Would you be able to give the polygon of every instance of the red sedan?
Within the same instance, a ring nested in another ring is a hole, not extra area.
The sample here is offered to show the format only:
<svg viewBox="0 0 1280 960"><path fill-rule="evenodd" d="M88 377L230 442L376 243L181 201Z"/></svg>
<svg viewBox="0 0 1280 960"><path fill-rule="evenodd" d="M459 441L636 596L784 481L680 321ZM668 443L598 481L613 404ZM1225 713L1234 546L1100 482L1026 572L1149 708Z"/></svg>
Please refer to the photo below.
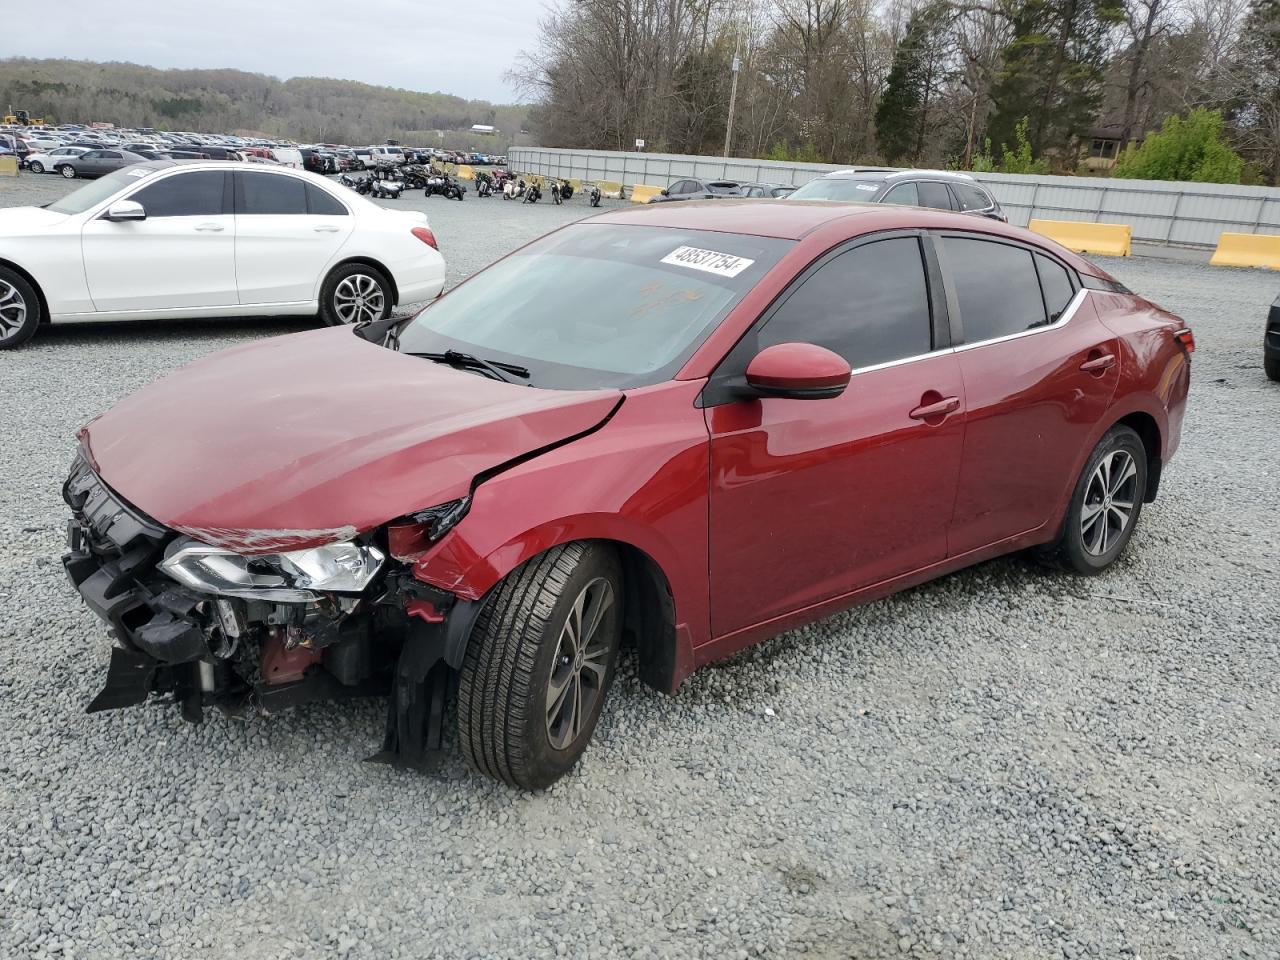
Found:
<svg viewBox="0 0 1280 960"><path fill-rule="evenodd" d="M271 711L314 698L390 694L384 758L422 764L441 745L448 689L456 683L458 742L473 768L517 786L543 788L571 769L593 734L624 640L635 646L642 680L670 693L697 667L803 623L1004 553L1031 548L1079 574L1099 574L1122 553L1179 440L1194 341L1183 323L1076 255L1019 228L956 214L894 207L723 200L708 204L667 204L608 214L555 231L478 274L413 317L260 341L198 361L131 396L85 427L64 496L74 512L65 564L73 583L118 637L106 686L90 709L124 706L169 693L195 721L205 706Z"/></svg>

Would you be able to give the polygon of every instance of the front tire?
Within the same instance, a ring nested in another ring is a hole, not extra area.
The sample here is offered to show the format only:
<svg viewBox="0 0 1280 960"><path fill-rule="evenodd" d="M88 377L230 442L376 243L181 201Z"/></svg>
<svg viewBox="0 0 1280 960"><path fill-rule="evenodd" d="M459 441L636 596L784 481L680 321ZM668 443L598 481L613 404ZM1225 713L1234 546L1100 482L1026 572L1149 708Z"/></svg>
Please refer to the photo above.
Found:
<svg viewBox="0 0 1280 960"><path fill-rule="evenodd" d="M1268 357L1264 356L1264 371L1267 377L1273 381L1280 382L1280 357Z"/></svg>
<svg viewBox="0 0 1280 960"><path fill-rule="evenodd" d="M320 303L320 318L326 325L337 326L384 319L391 313L394 302L391 284L380 270L363 263L349 263L336 268L329 276L322 287Z"/></svg>
<svg viewBox="0 0 1280 960"><path fill-rule="evenodd" d="M1043 554L1054 565L1085 575L1096 575L1110 567L1125 549L1139 520L1147 483L1147 452L1139 435L1126 425L1115 425L1103 436L1089 457L1073 492L1061 536Z"/></svg>
<svg viewBox="0 0 1280 960"><path fill-rule="evenodd" d="M35 174L41 174L45 171L42 162L38 161L34 161L29 164L28 169Z"/></svg>
<svg viewBox="0 0 1280 960"><path fill-rule="evenodd" d="M556 547L526 562L495 588L476 622L460 673L457 714L459 743L471 768L520 789L545 789L577 764L593 733L614 674L622 626L622 571L616 552L607 544L580 541Z"/></svg>
<svg viewBox="0 0 1280 960"><path fill-rule="evenodd" d="M67 164L58 168L58 172L66 179L74 179L77 175L75 168L71 165Z"/></svg>
<svg viewBox="0 0 1280 960"><path fill-rule="evenodd" d="M7 268L0 267L0 350L16 348L31 339L40 323L41 317L40 301L34 289L21 275Z"/></svg>

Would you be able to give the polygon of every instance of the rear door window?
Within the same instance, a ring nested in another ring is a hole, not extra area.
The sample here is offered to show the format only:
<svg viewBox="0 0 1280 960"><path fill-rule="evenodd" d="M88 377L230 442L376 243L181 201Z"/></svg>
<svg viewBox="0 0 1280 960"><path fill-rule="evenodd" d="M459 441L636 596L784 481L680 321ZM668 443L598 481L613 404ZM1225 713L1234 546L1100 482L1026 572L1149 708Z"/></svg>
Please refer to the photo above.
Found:
<svg viewBox="0 0 1280 960"><path fill-rule="evenodd" d="M919 206L948 210L952 209L951 199L946 184L934 181L918 181L917 185L919 196Z"/></svg>
<svg viewBox="0 0 1280 960"><path fill-rule="evenodd" d="M916 183L903 183L895 186L887 192L881 201L882 203L918 206L920 202L918 188Z"/></svg>
<svg viewBox="0 0 1280 960"><path fill-rule="evenodd" d="M1035 263L1030 250L1009 244L967 237L947 236L942 241L958 303L964 343L971 344L1022 332L1046 323L1047 317Z"/></svg>
<svg viewBox="0 0 1280 960"><path fill-rule="evenodd" d="M252 172L237 172L236 203L236 215L306 215L308 211L305 182L293 176Z"/></svg>

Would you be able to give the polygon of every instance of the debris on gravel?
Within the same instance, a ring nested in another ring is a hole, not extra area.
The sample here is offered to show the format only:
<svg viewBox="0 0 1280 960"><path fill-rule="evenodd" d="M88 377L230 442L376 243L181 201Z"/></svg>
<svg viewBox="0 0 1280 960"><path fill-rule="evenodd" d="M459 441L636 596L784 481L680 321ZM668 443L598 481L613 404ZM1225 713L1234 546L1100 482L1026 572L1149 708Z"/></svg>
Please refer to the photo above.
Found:
<svg viewBox="0 0 1280 960"><path fill-rule="evenodd" d="M1023 557L1004 558L789 633L697 674L671 699L642 687L625 661L595 739L579 769L541 795L517 792L469 774L458 756L431 777L362 762L381 740L382 702L321 704L248 723L216 715L194 728L163 705L87 716L83 708L102 683L110 640L61 572L65 510L59 495L77 427L132 390L184 362L247 339L306 329L307 323L245 320L55 327L1 360L5 400L0 410L0 854L0 957L66 958L693 958L1280 958L1280 576L1275 489L1280 470L1280 391L1261 372L1262 321L1276 293L1276 275L1136 258L1106 264L1126 284L1184 316L1197 333L1192 392L1183 442L1121 563L1096 580L1044 572ZM468 195L464 203L406 198L428 210L455 282L528 239L589 212L585 203L523 205ZM0 204L47 201L70 188L55 178L26 175L0 189Z"/></svg>

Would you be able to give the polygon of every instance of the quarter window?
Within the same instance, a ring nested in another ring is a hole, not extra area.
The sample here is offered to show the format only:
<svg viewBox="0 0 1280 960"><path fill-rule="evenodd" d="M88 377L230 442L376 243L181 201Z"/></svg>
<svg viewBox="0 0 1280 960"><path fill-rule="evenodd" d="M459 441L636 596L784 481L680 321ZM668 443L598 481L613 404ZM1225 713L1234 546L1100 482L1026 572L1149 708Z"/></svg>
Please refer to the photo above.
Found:
<svg viewBox="0 0 1280 960"><path fill-rule="evenodd" d="M951 210L951 201L946 184L932 181L922 181L917 183L919 195L919 206L947 210Z"/></svg>
<svg viewBox="0 0 1280 960"><path fill-rule="evenodd" d="M993 202L979 187L966 183L952 183L952 188L958 201L960 210L969 212L985 210L993 206Z"/></svg>
<svg viewBox="0 0 1280 960"><path fill-rule="evenodd" d="M918 239L911 237L875 241L840 254L820 267L790 295L760 333L759 348L792 341L815 343L839 353L854 367L863 367L928 353L932 348L930 305L924 266Z"/></svg>
<svg viewBox="0 0 1280 960"><path fill-rule="evenodd" d="M145 187L129 198L143 205L148 218L190 216L213 216L223 214L223 198L225 171L197 171L167 177Z"/></svg>
<svg viewBox="0 0 1280 960"><path fill-rule="evenodd" d="M1023 248L998 242L949 236L943 242L958 303L965 343L975 343L1024 331L1046 323L1046 314L1039 281L1031 252Z"/></svg>
<svg viewBox="0 0 1280 960"><path fill-rule="evenodd" d="M306 183L294 176L251 172L243 172L236 175L238 181L236 211L238 215L303 215L307 214Z"/></svg>
<svg viewBox="0 0 1280 960"><path fill-rule="evenodd" d="M1048 257L1037 254L1035 260L1050 322L1057 322L1075 295L1075 289L1068 272L1063 266Z"/></svg>
<svg viewBox="0 0 1280 960"><path fill-rule="evenodd" d="M916 206L920 205L918 186L914 183L902 183L890 189L881 202L889 204L898 204Z"/></svg>

